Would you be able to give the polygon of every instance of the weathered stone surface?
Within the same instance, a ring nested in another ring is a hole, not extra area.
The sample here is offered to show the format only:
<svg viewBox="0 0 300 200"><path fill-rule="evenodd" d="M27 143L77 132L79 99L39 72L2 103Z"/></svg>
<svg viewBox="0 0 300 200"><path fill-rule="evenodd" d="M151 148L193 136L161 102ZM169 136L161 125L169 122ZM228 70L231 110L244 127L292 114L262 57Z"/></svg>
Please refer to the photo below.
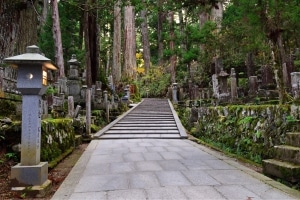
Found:
<svg viewBox="0 0 300 200"><path fill-rule="evenodd" d="M300 147L300 132L290 132L286 134L286 144L289 145L297 147Z"/></svg>
<svg viewBox="0 0 300 200"><path fill-rule="evenodd" d="M300 148L298 147L291 146L287 145L282 145L278 146L275 146L276 156L276 158L280 160L289 162L297 164L300 164Z"/></svg>
<svg viewBox="0 0 300 200"><path fill-rule="evenodd" d="M20 163L15 166L11 168L11 182L13 186L28 186L41 185L47 180L48 176L48 163L46 162L42 162L40 163L35 165L29 166L25 166Z"/></svg>
<svg viewBox="0 0 300 200"><path fill-rule="evenodd" d="M269 159L267 160L263 160L263 171L265 174L281 178L290 182L296 182L300 180L300 165L292 164L287 162L283 162L278 160L273 159Z"/></svg>

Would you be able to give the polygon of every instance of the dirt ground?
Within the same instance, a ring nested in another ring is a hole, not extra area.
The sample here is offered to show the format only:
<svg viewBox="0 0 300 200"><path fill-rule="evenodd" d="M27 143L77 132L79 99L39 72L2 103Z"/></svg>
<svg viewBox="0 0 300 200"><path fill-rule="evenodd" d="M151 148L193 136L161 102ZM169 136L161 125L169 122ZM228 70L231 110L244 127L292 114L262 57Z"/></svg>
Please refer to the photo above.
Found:
<svg viewBox="0 0 300 200"><path fill-rule="evenodd" d="M48 179L52 181L52 186L51 191L46 197L42 198L32 198L24 196L21 195L11 191L11 187L9 185L10 181L9 177L10 175L11 167L15 165L16 163L12 160L1 162L1 160L3 161L4 159L1 159L1 156L5 155L0 153L0 156L0 199L34 199L36 200L41 199L46 200L50 199L59 187L71 170L72 168L85 150L88 144L84 143L79 146L67 157L63 160L54 168L50 170L49 171Z"/></svg>

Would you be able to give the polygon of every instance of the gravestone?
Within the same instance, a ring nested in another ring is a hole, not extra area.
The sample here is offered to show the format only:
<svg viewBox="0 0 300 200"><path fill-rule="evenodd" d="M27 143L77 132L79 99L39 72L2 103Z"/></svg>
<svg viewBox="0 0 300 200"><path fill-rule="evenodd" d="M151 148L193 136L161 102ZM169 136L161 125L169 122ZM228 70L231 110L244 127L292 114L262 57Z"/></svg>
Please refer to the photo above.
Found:
<svg viewBox="0 0 300 200"><path fill-rule="evenodd" d="M258 81L257 76L250 76L249 79L249 91L248 95L252 96L252 97L257 95L258 87Z"/></svg>
<svg viewBox="0 0 300 200"><path fill-rule="evenodd" d="M219 98L219 94L220 96L219 91L219 84L218 79L216 74L213 74L212 77L213 91L213 97L217 98L218 100Z"/></svg>
<svg viewBox="0 0 300 200"><path fill-rule="evenodd" d="M81 106L79 105L77 105L74 113L74 118L77 118L78 117L81 110Z"/></svg>
<svg viewBox="0 0 300 200"><path fill-rule="evenodd" d="M291 84L293 97L296 99L299 99L300 97L300 72L292 72L291 75Z"/></svg>
<svg viewBox="0 0 300 200"><path fill-rule="evenodd" d="M68 117L73 118L74 118L74 100L73 96L68 96Z"/></svg>
<svg viewBox="0 0 300 200"><path fill-rule="evenodd" d="M274 89L276 86L274 80L274 76L273 72L272 67L268 65L263 65L265 66L262 66L260 70L261 72L261 84L260 88L263 89Z"/></svg>

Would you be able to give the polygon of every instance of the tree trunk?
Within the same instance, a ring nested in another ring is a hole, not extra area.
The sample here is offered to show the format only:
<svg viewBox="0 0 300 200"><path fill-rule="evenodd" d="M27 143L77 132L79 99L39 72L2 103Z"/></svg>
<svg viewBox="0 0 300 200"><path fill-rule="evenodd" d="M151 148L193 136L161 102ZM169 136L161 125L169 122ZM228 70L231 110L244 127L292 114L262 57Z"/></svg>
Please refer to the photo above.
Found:
<svg viewBox="0 0 300 200"><path fill-rule="evenodd" d="M51 1L52 5L52 10L53 28L53 35L55 46L55 53L56 63L59 69L59 77L65 77L64 65L63 52L62 44L61 33L59 17L58 4L57 0L53 0Z"/></svg>
<svg viewBox="0 0 300 200"><path fill-rule="evenodd" d="M150 51L149 36L148 29L147 14L147 10L145 9L144 8L141 12L142 23L141 25L142 35L143 51L143 55L145 70L145 74L147 74L150 68ZM145 3L145 0L143 0L143 3Z"/></svg>
<svg viewBox="0 0 300 200"><path fill-rule="evenodd" d="M174 53L175 47L175 40L174 23L174 14L171 10L171 12L169 12L169 17L168 17L170 28L170 40L169 44L171 53L172 51L172 56L170 58L170 66L171 82L174 83L176 82L176 64L177 58L175 52Z"/></svg>
<svg viewBox="0 0 300 200"><path fill-rule="evenodd" d="M181 42L181 50L185 51L186 53L187 49L187 43L185 31L186 30L186 26L183 14L184 10L181 10L179 13L179 18L180 30L180 34L182 39Z"/></svg>
<svg viewBox="0 0 300 200"><path fill-rule="evenodd" d="M98 39L98 30L96 20L96 13L92 11L95 10L90 6L96 4L96 0L87 0L86 4L85 13L85 38L86 60L86 83L89 89L90 88L94 85L98 77L98 69L99 65L98 52L99 54L98 47L99 44Z"/></svg>
<svg viewBox="0 0 300 200"><path fill-rule="evenodd" d="M26 46L30 45L37 44L37 17L33 6L31 0L29 3L25 2L17 1L10 1L0 1L0 62L1 63L3 58L16 54L20 54L25 53Z"/></svg>
<svg viewBox="0 0 300 200"><path fill-rule="evenodd" d="M251 52L250 51L247 55L246 63L247 71L247 77L250 78L248 77L253 76L255 75L255 71L253 57L253 53Z"/></svg>
<svg viewBox="0 0 300 200"><path fill-rule="evenodd" d="M132 81L136 79L136 43L135 22L135 18L134 7L132 6L125 6L124 22L125 32L124 38L125 42L125 46L124 50L125 50L124 54L125 58L124 63L123 76L126 81Z"/></svg>
<svg viewBox="0 0 300 200"><path fill-rule="evenodd" d="M158 52L158 65L163 65L163 47L164 47L162 38L163 28L163 23L165 19L165 15L162 9L162 7L164 0L158 0L158 19L157 34Z"/></svg>
<svg viewBox="0 0 300 200"><path fill-rule="evenodd" d="M112 74L114 83L116 86L120 84L119 83L121 79L121 15L120 0L119 0L115 3L114 8L114 24L113 43L113 53Z"/></svg>
<svg viewBox="0 0 300 200"><path fill-rule="evenodd" d="M43 0L43 7L41 19L41 23L40 26L43 27L46 22L47 16L48 16L49 4L49 0Z"/></svg>
<svg viewBox="0 0 300 200"><path fill-rule="evenodd" d="M25 53L26 49L26 47L32 45L36 45L38 40L37 35L37 31L38 23L37 16L33 7L37 5L37 2L35 2L35 5L32 5L32 0L28 5L27 3L27 8L20 11L19 26L18 41L16 44L16 53L19 54Z"/></svg>
<svg viewBox="0 0 300 200"><path fill-rule="evenodd" d="M205 24L208 19L208 13L204 10L202 10L199 15L199 27L201 30L204 24ZM204 52L205 50L205 46L204 44L200 44L200 51Z"/></svg>

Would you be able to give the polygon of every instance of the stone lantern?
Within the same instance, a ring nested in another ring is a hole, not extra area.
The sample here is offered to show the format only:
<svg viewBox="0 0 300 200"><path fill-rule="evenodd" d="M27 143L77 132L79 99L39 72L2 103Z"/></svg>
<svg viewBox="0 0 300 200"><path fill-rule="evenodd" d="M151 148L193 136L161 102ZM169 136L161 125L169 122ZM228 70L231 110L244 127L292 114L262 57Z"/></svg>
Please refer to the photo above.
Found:
<svg viewBox="0 0 300 200"><path fill-rule="evenodd" d="M71 59L68 62L70 66L68 79L67 83L68 87L68 94L69 96L73 96L75 102L77 102L80 100L81 90L81 82L80 80L78 68L80 63L78 61L76 58L76 55L73 54Z"/></svg>
<svg viewBox="0 0 300 200"><path fill-rule="evenodd" d="M36 186L41 186L44 188L46 183L50 184L51 183L48 179L48 162L40 162L41 134L41 129L42 99L41 97L45 92L47 88L47 70L58 70L51 62L51 60L41 55L38 47L33 45L26 48L26 53L24 54L11 57L4 59L5 62L18 68L17 85L17 89L22 93L22 124L21 147L21 162L11 168L11 184L13 188L19 187Z"/></svg>
<svg viewBox="0 0 300 200"><path fill-rule="evenodd" d="M172 86L172 91L173 103L176 104L178 103L177 94L178 84L177 83L173 83Z"/></svg>

